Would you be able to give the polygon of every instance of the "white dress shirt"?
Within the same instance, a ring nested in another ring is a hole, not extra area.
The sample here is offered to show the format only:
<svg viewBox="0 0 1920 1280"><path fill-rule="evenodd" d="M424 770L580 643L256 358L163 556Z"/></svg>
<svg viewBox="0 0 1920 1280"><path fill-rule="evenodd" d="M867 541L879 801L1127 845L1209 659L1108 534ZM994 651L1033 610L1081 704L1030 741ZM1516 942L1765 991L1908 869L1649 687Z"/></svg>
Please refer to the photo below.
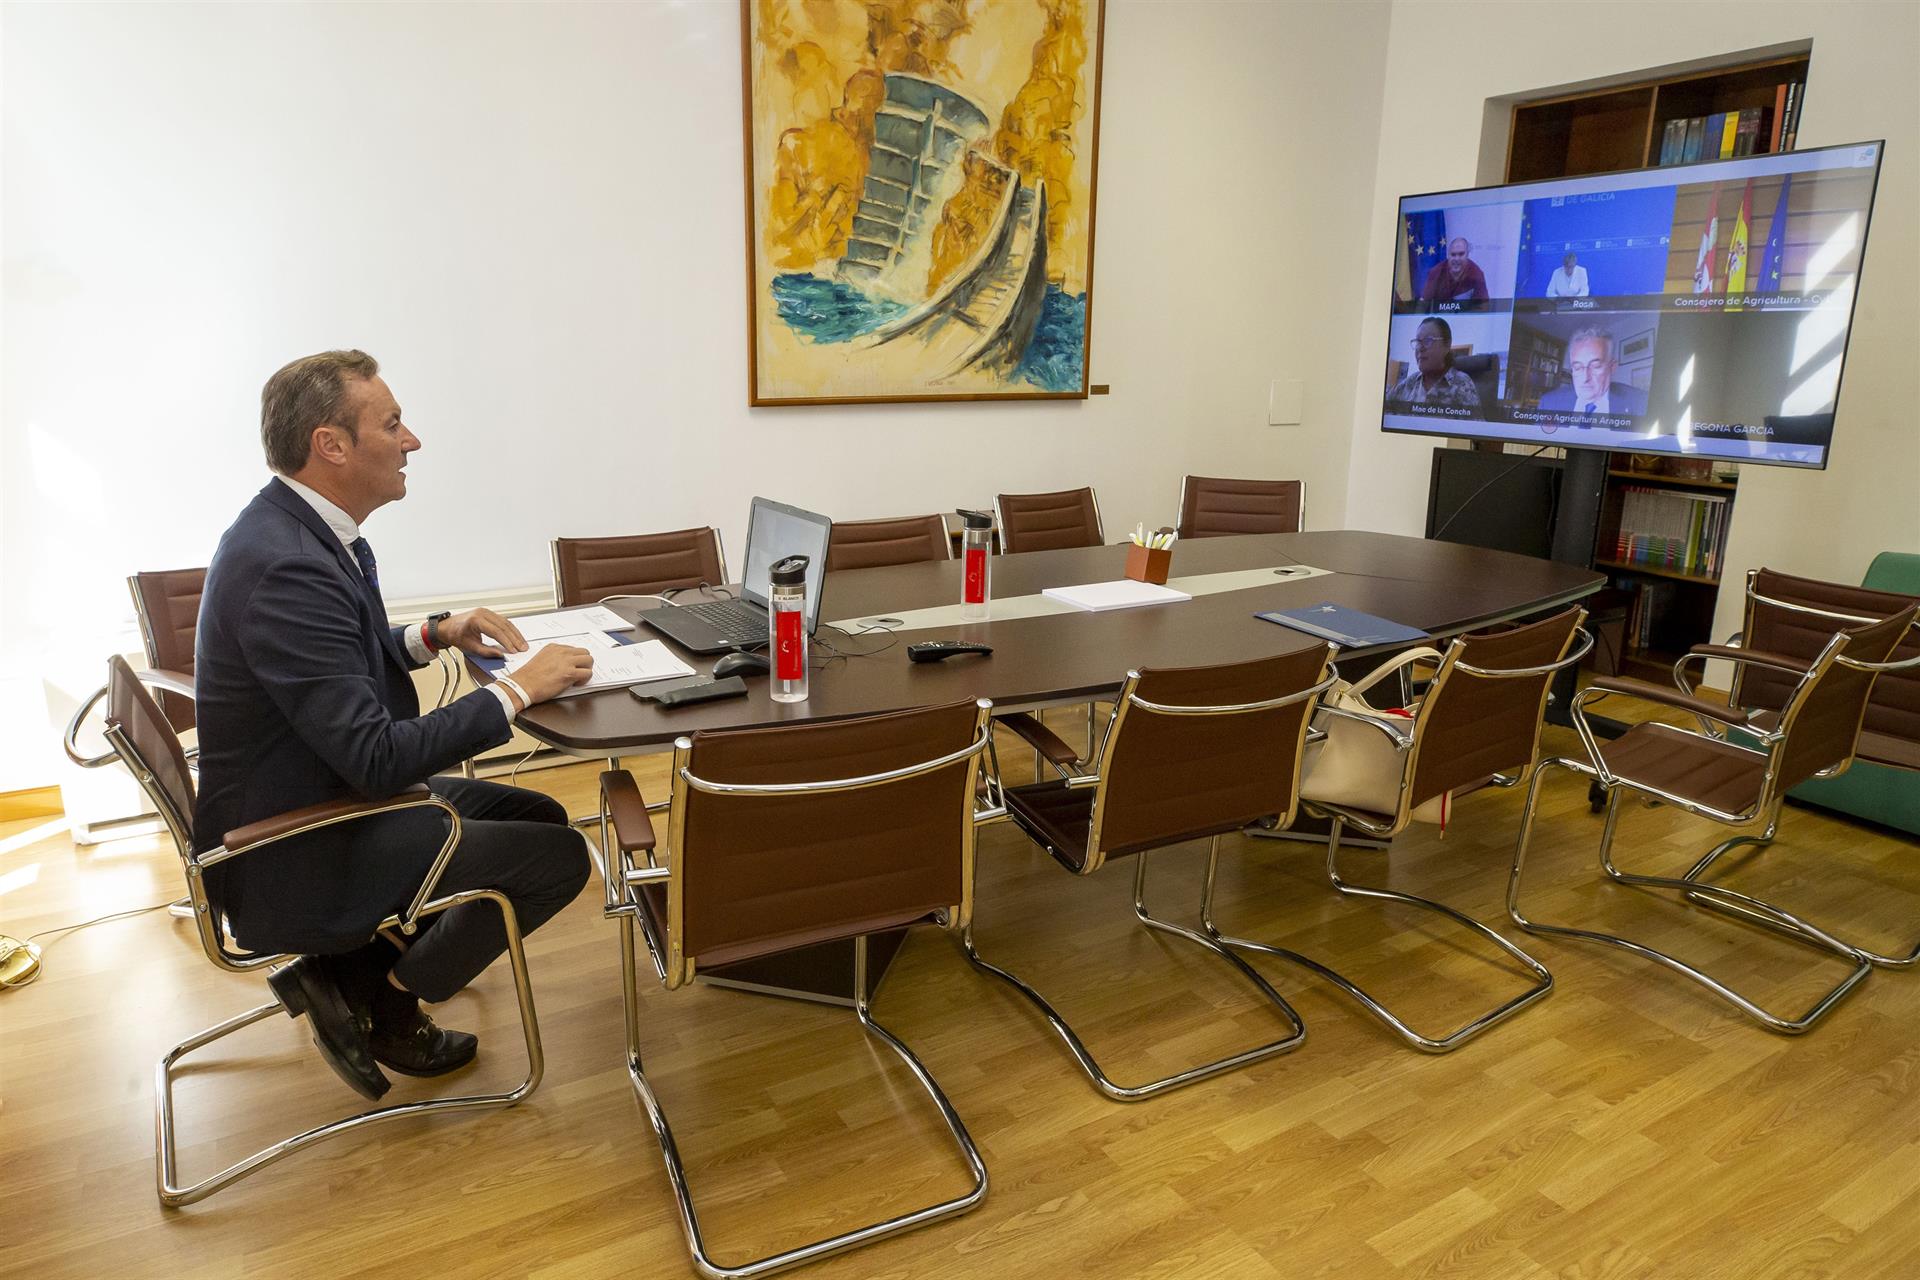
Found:
<svg viewBox="0 0 1920 1280"><path fill-rule="evenodd" d="M362 535L357 522L345 511L313 489L289 477L281 475L280 480L313 508L351 553L351 544ZM434 650L427 646L421 628L409 626L402 630L404 644L410 656L423 665L433 660ZM499 700L510 724L517 714L514 701L503 686L496 683L484 687ZM359 560L353 559L357 573Z"/></svg>
<svg viewBox="0 0 1920 1280"><path fill-rule="evenodd" d="M1547 297L1589 297L1589 282L1587 270L1584 266L1576 265L1570 277L1562 266L1552 273L1546 292Z"/></svg>

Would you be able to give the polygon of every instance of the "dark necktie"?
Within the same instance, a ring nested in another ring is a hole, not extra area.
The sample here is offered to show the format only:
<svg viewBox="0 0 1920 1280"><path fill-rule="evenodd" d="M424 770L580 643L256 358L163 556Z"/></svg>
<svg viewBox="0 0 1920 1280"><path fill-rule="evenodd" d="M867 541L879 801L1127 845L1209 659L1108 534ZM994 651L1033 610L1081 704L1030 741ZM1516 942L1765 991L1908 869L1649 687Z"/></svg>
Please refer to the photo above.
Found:
<svg viewBox="0 0 1920 1280"><path fill-rule="evenodd" d="M1585 406L1584 413L1589 416L1594 415L1596 408L1595 402L1588 402ZM367 559L364 563L370 563L370 552Z"/></svg>
<svg viewBox="0 0 1920 1280"><path fill-rule="evenodd" d="M374 600L383 604L380 595L376 561L370 545L363 535L355 538L349 545L367 586Z"/></svg>

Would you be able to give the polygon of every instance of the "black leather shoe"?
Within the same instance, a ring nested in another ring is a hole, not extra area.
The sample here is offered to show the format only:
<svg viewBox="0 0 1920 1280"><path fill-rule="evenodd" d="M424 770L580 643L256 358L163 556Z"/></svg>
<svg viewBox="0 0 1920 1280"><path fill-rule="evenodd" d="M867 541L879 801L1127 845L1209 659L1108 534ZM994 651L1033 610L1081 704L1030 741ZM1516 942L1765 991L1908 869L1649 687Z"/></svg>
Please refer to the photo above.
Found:
<svg viewBox="0 0 1920 1280"><path fill-rule="evenodd" d="M330 1068L347 1084L368 1100L379 1100L392 1086L377 1064L369 1042L367 1024L356 1015L321 957L303 956L269 975L269 985L290 1017L307 1016L315 1046Z"/></svg>
<svg viewBox="0 0 1920 1280"><path fill-rule="evenodd" d="M476 1057L477 1037L469 1033L442 1029L417 1005L410 1017L393 1026L375 1025L370 1038L372 1056L392 1070L415 1077L439 1076L465 1066Z"/></svg>

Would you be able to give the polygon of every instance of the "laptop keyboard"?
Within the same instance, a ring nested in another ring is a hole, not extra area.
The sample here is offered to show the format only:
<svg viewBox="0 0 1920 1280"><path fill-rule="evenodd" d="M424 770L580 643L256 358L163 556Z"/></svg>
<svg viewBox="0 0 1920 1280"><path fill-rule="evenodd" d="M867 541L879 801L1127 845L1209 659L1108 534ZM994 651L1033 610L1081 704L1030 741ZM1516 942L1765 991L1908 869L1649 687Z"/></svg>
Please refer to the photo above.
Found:
<svg viewBox="0 0 1920 1280"><path fill-rule="evenodd" d="M687 613L712 627L728 642L736 645L763 644L768 640L768 625L765 614L744 602L736 600L722 600L683 606Z"/></svg>

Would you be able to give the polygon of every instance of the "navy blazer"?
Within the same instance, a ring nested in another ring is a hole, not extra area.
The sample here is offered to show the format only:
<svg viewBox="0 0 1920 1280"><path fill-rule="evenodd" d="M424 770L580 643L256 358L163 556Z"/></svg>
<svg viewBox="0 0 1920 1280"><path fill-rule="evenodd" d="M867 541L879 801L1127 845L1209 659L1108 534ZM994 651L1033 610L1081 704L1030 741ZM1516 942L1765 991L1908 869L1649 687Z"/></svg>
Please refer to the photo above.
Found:
<svg viewBox="0 0 1920 1280"><path fill-rule="evenodd" d="M1640 415L1646 413L1646 392L1630 384L1611 382L1608 389L1609 415ZM1554 387L1542 396L1537 406L1540 410L1555 410L1576 413L1581 409L1571 382Z"/></svg>
<svg viewBox="0 0 1920 1280"><path fill-rule="evenodd" d="M223 536L207 572L196 637L194 686L201 766L193 839L199 851L220 846L229 830L300 807L336 799L385 797L507 740L510 726L497 696L479 689L423 717L409 674L416 665L364 582L350 552L310 504L276 477L253 499ZM417 836L402 847L383 847L370 829L409 815L325 827L208 869L208 887L241 945L256 950L310 953L350 949L365 942L380 919L416 893L440 841L420 842L418 822L405 823Z"/></svg>

